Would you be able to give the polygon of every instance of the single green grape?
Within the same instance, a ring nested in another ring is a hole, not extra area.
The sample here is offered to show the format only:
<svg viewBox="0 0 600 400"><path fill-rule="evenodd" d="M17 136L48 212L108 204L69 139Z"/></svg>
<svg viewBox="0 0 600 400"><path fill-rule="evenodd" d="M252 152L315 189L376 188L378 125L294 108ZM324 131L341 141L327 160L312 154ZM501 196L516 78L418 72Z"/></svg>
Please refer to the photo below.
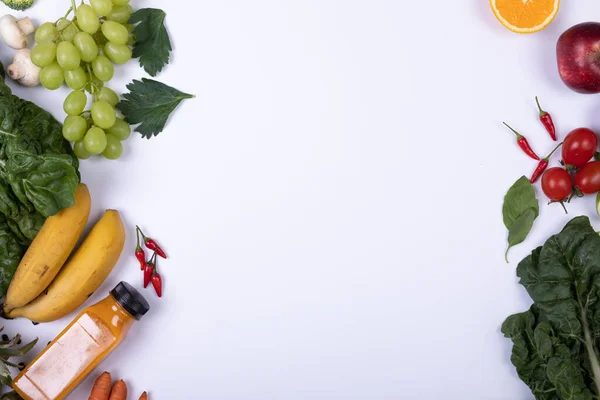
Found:
<svg viewBox="0 0 600 400"><path fill-rule="evenodd" d="M77 8L76 15L78 24L81 30L90 34L97 32L100 26L100 22L98 17L96 13L92 7L86 4L82 4Z"/></svg>
<svg viewBox="0 0 600 400"><path fill-rule="evenodd" d="M83 140L84 148L86 151L92 154L99 154L103 152L107 144L107 140L106 135L104 131L98 127L91 127L87 132Z"/></svg>
<svg viewBox="0 0 600 400"><path fill-rule="evenodd" d="M50 41L42 41L37 44L32 50L30 57L32 62L38 67L42 68L54 62L56 58L57 46L54 42Z"/></svg>
<svg viewBox="0 0 600 400"><path fill-rule="evenodd" d="M77 142L83 139L85 134L88 129L88 125L86 120L82 116L76 115L78 116L67 116L64 122L62 132L65 139L70 142Z"/></svg>
<svg viewBox="0 0 600 400"><path fill-rule="evenodd" d="M123 5L115 5L112 10L110 14L106 17L108 21L109 20L117 22L122 24L126 24L131 16L133 12L133 7L129 4L125 4Z"/></svg>
<svg viewBox="0 0 600 400"><path fill-rule="evenodd" d="M59 65L65 70L73 70L79 67L81 62L81 58L78 51L72 42L64 41L59 43L57 49L57 60Z"/></svg>
<svg viewBox="0 0 600 400"><path fill-rule="evenodd" d="M111 0L90 0L90 3L93 9L97 14L101 16L105 16L109 14L112 10L113 6L113 4Z"/></svg>
<svg viewBox="0 0 600 400"><path fill-rule="evenodd" d="M56 25L57 31L61 31L63 30L72 23L71 21L66 18L61 18L57 21Z"/></svg>
<svg viewBox="0 0 600 400"><path fill-rule="evenodd" d="M75 46L79 52L82 61L87 62L91 62L95 60L98 55L98 47L93 37L89 33L85 32L80 32L75 35L73 42Z"/></svg>
<svg viewBox="0 0 600 400"><path fill-rule="evenodd" d="M61 36L62 40L67 41L72 41L75 36L79 31L77 27L76 27L74 23L72 23L64 29L61 33Z"/></svg>
<svg viewBox="0 0 600 400"><path fill-rule="evenodd" d="M123 147L121 141L116 137L111 134L106 135L107 142L106 146L103 152L104 157L110 160L115 160L121 157L123 151Z"/></svg>
<svg viewBox="0 0 600 400"><path fill-rule="evenodd" d="M87 96L83 91L79 90L73 90L66 98L63 104L63 109L67 115L72 116L80 115L83 111L87 103Z"/></svg>
<svg viewBox="0 0 600 400"><path fill-rule="evenodd" d="M111 80L114 75L114 66L110 60L106 56L100 55L92 62L92 68L94 73L98 79L105 82Z"/></svg>
<svg viewBox="0 0 600 400"><path fill-rule="evenodd" d="M54 24L50 22L46 22L41 25L35 32L35 39L37 43L45 41L50 41L54 40L57 36L57 29Z"/></svg>
<svg viewBox="0 0 600 400"><path fill-rule="evenodd" d="M64 80L64 74L63 70L57 62L54 62L42 68L40 74L40 83L46 88L52 90L58 89L62 84Z"/></svg>
<svg viewBox="0 0 600 400"><path fill-rule="evenodd" d="M66 84L73 90L79 90L84 88L88 80L88 76L81 66L71 71L64 71L64 76Z"/></svg>
<svg viewBox="0 0 600 400"><path fill-rule="evenodd" d="M76 156L80 159L87 159L92 155L85 149L84 140L80 140L74 143L73 149Z"/></svg>
<svg viewBox="0 0 600 400"><path fill-rule="evenodd" d="M112 3L117 6L120 6L128 4L131 1L129 0L112 0Z"/></svg>
<svg viewBox="0 0 600 400"><path fill-rule="evenodd" d="M115 92L111 89L107 87L102 87L96 94L96 99L99 101L103 100L109 103L111 106L116 107L119 101L119 98L116 92Z"/></svg>
<svg viewBox="0 0 600 400"><path fill-rule="evenodd" d="M103 23L101 28L102 32L107 39L114 44L118 44L122 45L126 44L128 40L129 34L126 27L118 22L108 20Z"/></svg>
<svg viewBox="0 0 600 400"><path fill-rule="evenodd" d="M129 124L121 118L117 118L113 126L107 130L107 133L112 135L120 140L126 140L130 136L131 132L131 128Z"/></svg>
<svg viewBox="0 0 600 400"><path fill-rule="evenodd" d="M107 101L101 100L93 103L91 110L91 115L95 125L103 129L109 129L115 124L116 120L116 112L114 107L110 105Z"/></svg>
<svg viewBox="0 0 600 400"><path fill-rule="evenodd" d="M116 44L109 41L104 47L105 54L111 61L117 64L124 64L132 58L132 50L125 44Z"/></svg>

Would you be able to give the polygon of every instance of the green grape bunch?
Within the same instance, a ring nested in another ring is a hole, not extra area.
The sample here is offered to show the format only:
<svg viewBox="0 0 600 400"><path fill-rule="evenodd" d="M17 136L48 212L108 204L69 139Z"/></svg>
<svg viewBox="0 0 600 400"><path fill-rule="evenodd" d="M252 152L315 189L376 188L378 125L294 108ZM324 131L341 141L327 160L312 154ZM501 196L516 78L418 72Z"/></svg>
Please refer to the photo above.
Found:
<svg viewBox="0 0 600 400"><path fill-rule="evenodd" d="M36 46L31 51L31 62L40 68L40 84L50 90L55 90L66 84L72 90L64 100L63 109L66 115L63 126L63 137L73 144L74 153L81 159L86 159L94 155L103 155L106 159L113 160L120 158L123 152L122 142L129 138L132 132L131 125L137 125L135 129L144 138L150 139L162 132L171 114L182 101L195 97L154 80L143 78L127 85L128 92L121 97L106 85L114 76L116 67L135 58L147 74L154 77L169 63L172 46L164 21L167 13L157 8L144 8L134 11L128 0L83 0L78 6L75 0L71 0L71 7L63 17L54 22L43 23L35 33Z"/></svg>
<svg viewBox="0 0 600 400"><path fill-rule="evenodd" d="M79 6L72 0L72 6L65 16L54 22L43 23L35 33L36 44L31 53L31 61L40 68L40 84L50 90L56 90L65 84L73 90L64 100L63 109L67 115L63 125L63 137L74 145L74 152L82 160L101 153L105 158L112 160L118 159L122 154L123 148L122 142L131 135L131 127L124 119L118 116L115 108L119 101L119 96L112 90L104 85L114 77L115 66L127 63L133 56L134 26L126 24L134 12L128 0L89 0L89 4L82 2ZM88 101L91 96L91 107L87 109Z"/></svg>

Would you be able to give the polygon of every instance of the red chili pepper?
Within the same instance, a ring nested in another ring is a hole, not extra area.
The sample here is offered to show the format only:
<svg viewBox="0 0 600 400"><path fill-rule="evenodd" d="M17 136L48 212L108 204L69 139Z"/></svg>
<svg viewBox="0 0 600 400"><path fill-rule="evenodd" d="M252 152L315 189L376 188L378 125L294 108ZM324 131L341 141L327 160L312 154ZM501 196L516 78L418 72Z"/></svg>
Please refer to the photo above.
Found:
<svg viewBox="0 0 600 400"><path fill-rule="evenodd" d="M149 249L155 252L161 257L165 259L167 258L166 254L165 253L155 240L152 239L145 236L144 234L138 226L136 226L137 231L140 233L144 241L145 246Z"/></svg>
<svg viewBox="0 0 600 400"><path fill-rule="evenodd" d="M152 276L152 284L158 296L158 297L162 297L162 279L160 275L155 271L153 275Z"/></svg>
<svg viewBox="0 0 600 400"><path fill-rule="evenodd" d="M135 255L138 260L140 263L141 270L143 270L145 265L145 254L144 250L140 247L138 246L136 249Z"/></svg>
<svg viewBox="0 0 600 400"><path fill-rule="evenodd" d="M517 143L519 146L527 155L535 160L540 160L540 159L535 153L529 144L526 138L520 134L507 124L503 122L504 125L506 126L516 135L517 139Z"/></svg>
<svg viewBox="0 0 600 400"><path fill-rule="evenodd" d="M135 256L139 262L140 264L140 269L143 270L146 264L145 252L144 251L140 246L139 235L136 230L137 245L136 246Z"/></svg>
<svg viewBox="0 0 600 400"><path fill-rule="evenodd" d="M153 254L153 255L147 263L145 263L144 272L144 288L146 288L150 282L153 274L155 273L155 265L156 253Z"/></svg>
<svg viewBox="0 0 600 400"><path fill-rule="evenodd" d="M548 156L541 160L540 161L537 166L532 175L530 182L533 183L538 179L548 166L550 158L555 151L562 145L562 142L556 146Z"/></svg>
<svg viewBox="0 0 600 400"><path fill-rule="evenodd" d="M540 120L552 139L552 140L556 141L557 140L555 127L551 116L548 112L544 111L541 107L537 96L535 97L539 112L539 116Z"/></svg>
<svg viewBox="0 0 600 400"><path fill-rule="evenodd" d="M144 280L143 284L145 289L147 287L151 280L152 275L155 267L150 264L146 264L145 266L144 273Z"/></svg>
<svg viewBox="0 0 600 400"><path fill-rule="evenodd" d="M153 239L147 238L145 241L145 246L149 249L154 251L161 257L165 259L167 258L166 254L165 253L159 245Z"/></svg>

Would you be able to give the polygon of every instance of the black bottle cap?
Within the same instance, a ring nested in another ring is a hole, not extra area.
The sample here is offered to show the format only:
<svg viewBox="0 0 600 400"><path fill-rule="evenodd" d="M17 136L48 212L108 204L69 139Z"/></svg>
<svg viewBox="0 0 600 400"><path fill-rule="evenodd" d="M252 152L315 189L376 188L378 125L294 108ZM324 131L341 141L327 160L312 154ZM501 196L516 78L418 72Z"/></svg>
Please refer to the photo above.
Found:
<svg viewBox="0 0 600 400"><path fill-rule="evenodd" d="M149 311L150 307L146 300L135 288L126 282L122 281L112 289L110 293L122 307L136 319L138 320Z"/></svg>

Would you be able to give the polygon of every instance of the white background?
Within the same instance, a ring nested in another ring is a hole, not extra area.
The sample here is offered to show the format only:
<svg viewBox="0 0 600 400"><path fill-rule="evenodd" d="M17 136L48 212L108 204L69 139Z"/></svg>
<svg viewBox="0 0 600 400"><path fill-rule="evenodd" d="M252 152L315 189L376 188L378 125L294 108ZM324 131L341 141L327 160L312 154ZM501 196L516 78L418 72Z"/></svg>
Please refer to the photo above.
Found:
<svg viewBox="0 0 600 400"><path fill-rule="evenodd" d="M566 216L559 205L546 206L540 190L541 213L528 240L510 252L510 265L503 262L506 234L500 213L505 190L521 175L529 175L536 163L522 154L500 121L506 120L527 135L538 154L544 155L554 146L537 120L534 95L554 116L560 136L581 125L600 131L600 100L569 91L558 78L555 55L556 38L571 25L600 16L597 1L565 1L557 19L545 31L524 37L507 31L494 19L486 0L442 1L363 0L264 0L186 1L133 0L134 5L164 8L174 48L172 63L157 79L197 96L177 109L164 133L149 141L134 135L126 144L126 155L118 162L99 160L82 162L83 181L91 188L95 221L106 207L119 209L130 234L124 254L115 271L87 305L105 296L115 283L124 279L141 288L141 274L134 256L134 224L139 224L163 243L170 258L158 266L165 278L164 298L158 300L150 289L143 292L153 306L127 339L71 397L86 399L93 380L103 369L127 381L134 400L146 389L152 399L316 399L523 400L533 398L509 362L511 344L498 330L507 315L526 309L531 302L514 275L517 262L575 215L588 214L599 228L592 198L574 201ZM60 321L35 327L26 321L7 321L6 330L41 339L37 351L72 319L72 315ZM17 88L15 92L65 118L60 105L68 92ZM39 0L29 13L38 22L57 18L70 6L68 1ZM121 90L131 79L145 76L134 62L118 69L113 88ZM12 53L2 45L0 56L5 63Z"/></svg>

